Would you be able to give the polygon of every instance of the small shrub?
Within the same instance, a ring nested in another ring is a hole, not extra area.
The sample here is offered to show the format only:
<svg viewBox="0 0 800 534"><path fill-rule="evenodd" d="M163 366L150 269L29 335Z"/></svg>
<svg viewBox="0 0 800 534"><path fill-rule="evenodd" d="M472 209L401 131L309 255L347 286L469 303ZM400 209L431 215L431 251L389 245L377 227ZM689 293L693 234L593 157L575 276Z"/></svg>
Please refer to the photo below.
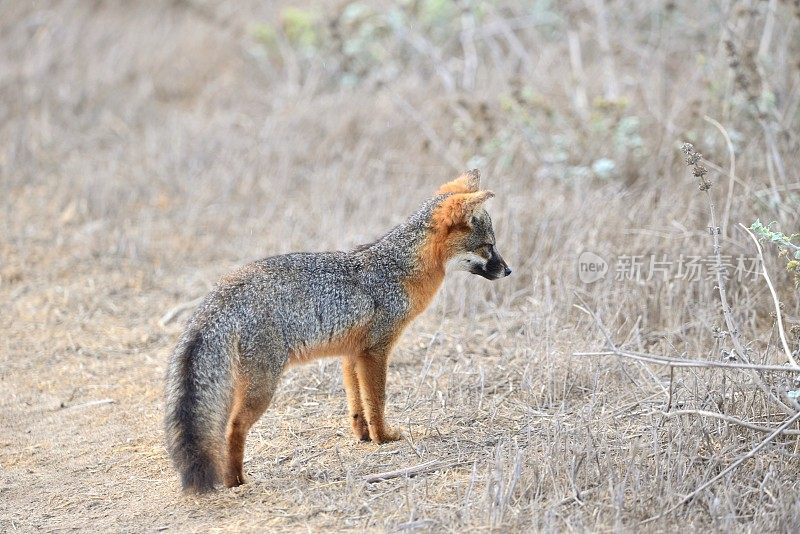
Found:
<svg viewBox="0 0 800 534"><path fill-rule="evenodd" d="M772 228L775 222L765 225L758 219L751 225L750 229L759 239L773 243L779 248L779 256L786 258L787 262L786 268L790 272L794 274L795 287L800 288L800 245L795 244L793 240L797 239L800 235L796 233L788 236L779 231L774 231Z"/></svg>

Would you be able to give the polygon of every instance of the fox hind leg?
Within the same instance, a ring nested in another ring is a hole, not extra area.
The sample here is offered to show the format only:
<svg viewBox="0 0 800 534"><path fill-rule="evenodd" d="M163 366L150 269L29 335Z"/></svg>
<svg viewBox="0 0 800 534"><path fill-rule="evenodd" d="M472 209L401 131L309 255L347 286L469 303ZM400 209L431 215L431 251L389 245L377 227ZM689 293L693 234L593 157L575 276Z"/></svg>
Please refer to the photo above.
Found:
<svg viewBox="0 0 800 534"><path fill-rule="evenodd" d="M358 440L363 441L370 441L370 436L368 426L361 400L361 396L359 388L359 381L356 369L356 358L352 356L347 356L342 358L343 382L347 397L350 420L353 433Z"/></svg>
<svg viewBox="0 0 800 534"><path fill-rule="evenodd" d="M275 388L274 383L265 389L261 386L257 389L251 384L246 382L237 385L234 391L234 401L228 422L226 435L227 441L227 457L224 478L225 487L234 487L243 484L245 480L243 469L243 464L245 443L248 432L253 425L261 416L269 405Z"/></svg>

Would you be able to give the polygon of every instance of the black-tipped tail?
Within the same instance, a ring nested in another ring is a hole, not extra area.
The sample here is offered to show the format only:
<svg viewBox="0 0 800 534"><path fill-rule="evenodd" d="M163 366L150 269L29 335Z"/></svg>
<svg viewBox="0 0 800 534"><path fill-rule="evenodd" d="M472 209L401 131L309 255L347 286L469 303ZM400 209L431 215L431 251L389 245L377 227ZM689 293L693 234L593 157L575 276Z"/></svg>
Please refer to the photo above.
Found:
<svg viewBox="0 0 800 534"><path fill-rule="evenodd" d="M178 467L181 473L181 481L183 490L187 492L198 493L205 493L213 491L219 480L218 468L216 466L216 459L201 451L189 458L187 462Z"/></svg>
<svg viewBox="0 0 800 534"><path fill-rule="evenodd" d="M220 371L227 366L218 366L213 354L209 353L200 333L186 332L174 352L168 369L167 380L165 427L168 451L175 466L180 473L183 489L188 492L201 493L212 491L220 481L220 468L224 435L224 424L227 408L221 400L226 397L225 373Z"/></svg>

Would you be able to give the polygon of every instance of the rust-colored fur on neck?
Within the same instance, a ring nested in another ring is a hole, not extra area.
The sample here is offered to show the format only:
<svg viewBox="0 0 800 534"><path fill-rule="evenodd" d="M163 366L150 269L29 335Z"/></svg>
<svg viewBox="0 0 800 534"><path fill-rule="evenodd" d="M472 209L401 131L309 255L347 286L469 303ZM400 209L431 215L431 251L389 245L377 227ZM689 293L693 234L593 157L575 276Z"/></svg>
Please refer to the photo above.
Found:
<svg viewBox="0 0 800 534"><path fill-rule="evenodd" d="M431 228L425 241L418 253L419 265L418 274L405 282L411 304L409 320L413 319L429 305L443 281L447 261L455 255L459 242L469 231L469 221L473 213L487 200L494 195L489 191L476 191L472 192L458 192L446 198L434 212L431 219ZM465 189L477 187L476 176L466 172L463 176L439 188L440 195L445 189Z"/></svg>
<svg viewBox="0 0 800 534"><path fill-rule="evenodd" d="M449 247L453 236L448 227L443 227L435 222L430 233L418 253L419 264L418 274L406 280L405 285L410 303L409 321L423 311L430 303L444 279L446 262L449 255Z"/></svg>

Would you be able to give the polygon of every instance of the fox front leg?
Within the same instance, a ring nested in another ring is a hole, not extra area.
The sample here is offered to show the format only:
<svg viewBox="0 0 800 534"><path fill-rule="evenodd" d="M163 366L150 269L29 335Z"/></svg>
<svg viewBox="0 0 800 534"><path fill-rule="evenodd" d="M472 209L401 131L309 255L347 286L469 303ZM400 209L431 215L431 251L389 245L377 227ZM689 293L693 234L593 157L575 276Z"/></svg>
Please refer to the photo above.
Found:
<svg viewBox="0 0 800 534"><path fill-rule="evenodd" d="M358 381L361 400L365 415L371 440L379 444L399 440L401 436L400 432L387 426L384 419L385 395L388 354L381 352L367 352L358 356L355 361L355 368Z"/></svg>
<svg viewBox="0 0 800 534"><path fill-rule="evenodd" d="M347 397L350 420L353 433L358 440L363 441L370 441L370 436L368 426L361 400L358 376L356 370L356 358L353 356L347 356L342 358L343 381Z"/></svg>

